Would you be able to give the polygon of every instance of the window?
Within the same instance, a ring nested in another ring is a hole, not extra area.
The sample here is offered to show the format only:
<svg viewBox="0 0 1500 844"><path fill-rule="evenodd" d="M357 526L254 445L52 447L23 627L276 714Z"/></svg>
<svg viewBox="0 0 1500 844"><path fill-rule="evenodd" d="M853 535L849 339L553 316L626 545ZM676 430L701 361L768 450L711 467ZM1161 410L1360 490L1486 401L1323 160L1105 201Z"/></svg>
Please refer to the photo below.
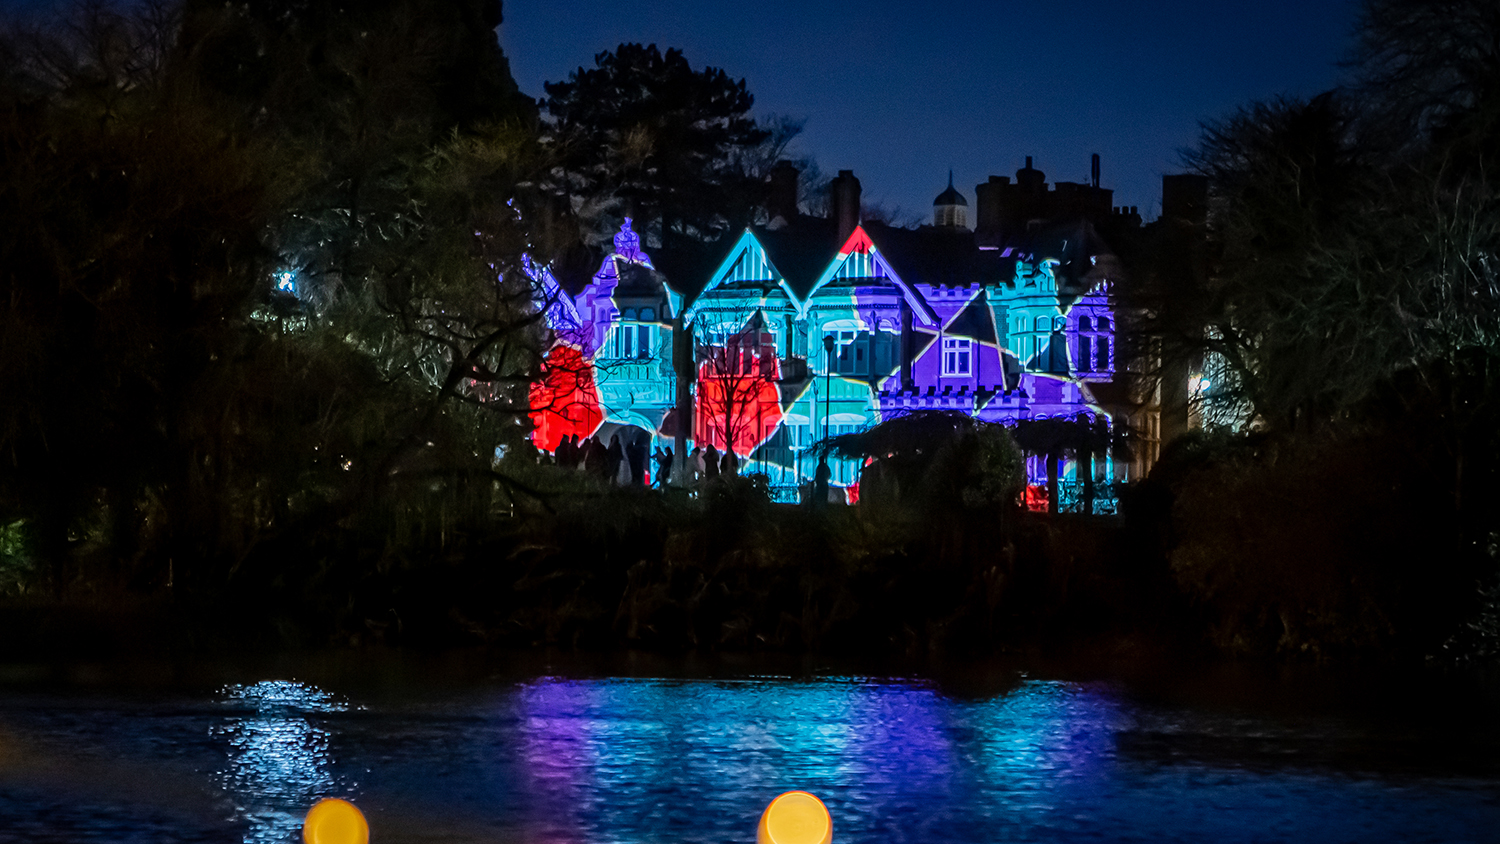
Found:
<svg viewBox="0 0 1500 844"><path fill-rule="evenodd" d="M1108 337L1102 336L1098 338L1097 355L1094 368L1099 371L1108 371L1110 368L1110 342Z"/></svg>
<svg viewBox="0 0 1500 844"><path fill-rule="evenodd" d="M839 330L828 333L836 339L835 356L835 374L863 375L867 372L866 342L855 330Z"/></svg>
<svg viewBox="0 0 1500 844"><path fill-rule="evenodd" d="M943 376L969 375L970 371L970 365L972 340L966 338L943 338Z"/></svg>
<svg viewBox="0 0 1500 844"><path fill-rule="evenodd" d="M1080 331L1092 331L1092 322L1089 316L1082 316L1079 320L1078 325Z"/></svg>
<svg viewBox="0 0 1500 844"><path fill-rule="evenodd" d="M649 325L624 324L616 327L610 339L608 351L609 357L620 359L647 359L653 356L654 348L654 328Z"/></svg>
<svg viewBox="0 0 1500 844"><path fill-rule="evenodd" d="M1080 335L1078 340L1079 346L1079 354L1078 356L1079 368L1086 371L1094 369L1093 362L1092 346L1091 342L1092 338L1088 335Z"/></svg>
<svg viewBox="0 0 1500 844"><path fill-rule="evenodd" d="M786 433L786 442L789 447L796 448L803 448L810 445L809 430L809 426L805 424L796 423L784 425L783 429Z"/></svg>

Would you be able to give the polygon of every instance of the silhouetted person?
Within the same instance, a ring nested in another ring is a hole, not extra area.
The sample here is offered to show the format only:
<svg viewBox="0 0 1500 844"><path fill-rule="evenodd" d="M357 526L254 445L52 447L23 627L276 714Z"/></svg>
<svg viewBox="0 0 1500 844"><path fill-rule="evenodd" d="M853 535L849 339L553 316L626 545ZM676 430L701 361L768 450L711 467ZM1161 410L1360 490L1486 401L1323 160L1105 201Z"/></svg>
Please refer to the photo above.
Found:
<svg viewBox="0 0 1500 844"><path fill-rule="evenodd" d="M626 455L629 465L629 483L633 486L643 485L645 479L647 467L647 452L645 443L637 441L626 447Z"/></svg>
<svg viewBox="0 0 1500 844"><path fill-rule="evenodd" d="M826 461L826 457L822 457L816 469L811 500L814 509L822 509L828 504L829 494L829 483L831 479L831 470Z"/></svg>
<svg viewBox="0 0 1500 844"><path fill-rule="evenodd" d="M607 461L605 477L612 482L618 481L620 467L625 458L624 450L620 443L619 436L617 433L611 436L607 454Z"/></svg>
<svg viewBox="0 0 1500 844"><path fill-rule="evenodd" d="M712 479L718 477L720 470L720 454L711 443L705 450L703 455L705 471L705 479Z"/></svg>
<svg viewBox="0 0 1500 844"><path fill-rule="evenodd" d="M570 437L564 436L558 443L554 452L556 465L560 467L571 467L572 445Z"/></svg>
<svg viewBox="0 0 1500 844"><path fill-rule="evenodd" d="M608 478L606 473L609 456L607 450L596 435L588 439L585 453L584 464L586 471L601 478Z"/></svg>
<svg viewBox="0 0 1500 844"><path fill-rule="evenodd" d="M700 447L695 446L688 456L687 464L685 468L689 475L688 479L691 483L695 484L703 478L705 473L703 452Z"/></svg>
<svg viewBox="0 0 1500 844"><path fill-rule="evenodd" d="M721 470L722 474L730 476L737 475L738 465L738 459L732 448L726 450L723 456L721 464Z"/></svg>
<svg viewBox="0 0 1500 844"><path fill-rule="evenodd" d="M655 476L655 487L660 488L666 488L670 476L673 456L670 446L665 451L660 447L656 447L652 457L656 467Z"/></svg>

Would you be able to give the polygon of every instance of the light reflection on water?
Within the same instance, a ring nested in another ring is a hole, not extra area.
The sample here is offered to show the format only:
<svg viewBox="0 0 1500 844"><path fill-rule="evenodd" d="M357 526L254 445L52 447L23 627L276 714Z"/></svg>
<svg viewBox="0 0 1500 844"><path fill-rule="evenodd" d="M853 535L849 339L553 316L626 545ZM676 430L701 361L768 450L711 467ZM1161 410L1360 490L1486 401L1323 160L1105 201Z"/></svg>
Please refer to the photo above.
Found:
<svg viewBox="0 0 1500 844"><path fill-rule="evenodd" d="M234 801L232 820L245 824L244 844L282 844L298 834L306 808L321 797L347 793L329 772L330 755L328 730L309 721L308 715L347 711L348 706L329 693L308 684L291 681L264 681L252 684L227 686L219 692L230 710L242 712L212 726L211 735L228 743L229 750L228 767L216 773L221 785Z"/></svg>
<svg viewBox="0 0 1500 844"><path fill-rule="evenodd" d="M216 695L161 704L115 699L73 700L64 709L0 696L0 734L32 735L61 759L76 751L129 760L148 768L170 757L199 771L199 787L227 807L214 822L164 835L160 806L142 810L104 781L93 783L93 803L74 812L52 787L13 785L0 758L0 841L295 841L305 809L322 796L347 796L365 809L380 844L415 841L581 844L749 841L760 811L774 795L793 788L811 789L830 805L837 842L954 844L984 841L1484 841L1500 824L1500 772L1492 734L1472 745L1443 745L1427 735L1433 723L1377 727L1346 717L1284 718L1240 710L1142 703L1116 685L1016 677L997 691L959 698L926 681L853 677L685 679L535 677L517 682L479 683L441 693L408 690L395 699L354 693L348 698L303 681L268 681L224 687ZM24 821L31 835L8 839L6 830Z"/></svg>
<svg viewBox="0 0 1500 844"><path fill-rule="evenodd" d="M836 830L857 830L854 838L887 841L983 840L997 823L1025 829L1087 791L1113 758L1112 731L1123 721L1117 705L1106 695L1057 682L1029 681L1002 697L974 704L954 702L926 684L830 679L812 683L771 682L577 681L545 679L523 686L518 693L529 795L541 808L537 838L553 841L603 841L612 829L640 827L703 840L739 839L769 798L794 787L817 792L835 811ZM656 799L661 792L695 795L679 801ZM965 807L963 795L984 798Z"/></svg>

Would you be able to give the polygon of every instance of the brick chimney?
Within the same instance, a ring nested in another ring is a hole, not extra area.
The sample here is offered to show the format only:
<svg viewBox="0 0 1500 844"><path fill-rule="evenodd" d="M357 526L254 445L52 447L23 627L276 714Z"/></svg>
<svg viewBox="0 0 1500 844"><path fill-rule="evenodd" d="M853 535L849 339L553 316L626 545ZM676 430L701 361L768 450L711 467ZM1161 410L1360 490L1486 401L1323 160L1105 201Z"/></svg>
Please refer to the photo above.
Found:
<svg viewBox="0 0 1500 844"><path fill-rule="evenodd" d="M830 217L837 223L838 245L842 246L860 222L861 185L851 170L840 170L838 176L830 181Z"/></svg>
<svg viewBox="0 0 1500 844"><path fill-rule="evenodd" d="M800 171L788 161L782 160L777 162L770 172L768 193L765 208L770 219L782 218L788 222L794 221L798 215L798 188Z"/></svg>

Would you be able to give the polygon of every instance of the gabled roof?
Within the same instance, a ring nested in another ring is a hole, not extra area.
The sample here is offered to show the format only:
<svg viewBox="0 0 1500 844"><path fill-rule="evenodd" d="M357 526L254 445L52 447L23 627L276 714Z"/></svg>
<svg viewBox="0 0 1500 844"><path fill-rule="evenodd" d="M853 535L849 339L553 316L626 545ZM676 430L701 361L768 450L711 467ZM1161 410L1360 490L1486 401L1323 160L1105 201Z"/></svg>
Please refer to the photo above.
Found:
<svg viewBox="0 0 1500 844"><path fill-rule="evenodd" d="M973 232L958 228L925 226L915 229L898 228L870 222L865 228L890 264L901 276L913 282L937 286L962 287L1003 282L1013 278L1015 259L994 251L978 249Z"/></svg>
<svg viewBox="0 0 1500 844"><path fill-rule="evenodd" d="M723 285L751 283L764 287L779 286L793 303L798 301L785 278L767 253L755 231L747 228L729 250L724 258L707 278L707 282L694 297L687 310L692 311L704 295Z"/></svg>
<svg viewBox="0 0 1500 844"><path fill-rule="evenodd" d="M753 228L755 235L768 257L782 273L792 297L799 302L805 301L830 261L840 251L835 221L816 217L800 216L795 220L778 229Z"/></svg>
<svg viewBox="0 0 1500 844"><path fill-rule="evenodd" d="M931 324L938 322L936 315L915 288L903 280L862 225L857 225L831 262L817 280L801 304L804 309L819 290L841 276L849 265L861 258L867 259L855 277L887 279L900 292L916 316L924 323Z"/></svg>
<svg viewBox="0 0 1500 844"><path fill-rule="evenodd" d="M726 252L735 242L737 238L725 235L716 240L705 242L693 241L675 242L669 247L659 248L653 251L654 265L665 277L669 289L677 301L691 303L701 294L717 266L722 262Z"/></svg>
<svg viewBox="0 0 1500 844"><path fill-rule="evenodd" d="M911 230L875 222L863 223L841 244L837 239L836 221L802 215L776 228L752 227L719 241L656 251L656 265L666 276L669 286L690 305L706 292L723 283L742 259L763 263L764 281L775 281L801 309L806 307L816 290L834 280L853 253L874 258L880 273L898 287L922 322L935 327L937 318L913 284L949 287L985 286L1012 282L1018 263L1051 260L1059 286L1058 299L1064 307L1117 271L1118 261L1090 221L1078 219L1033 230L998 249L982 248L974 232L952 227L924 226Z"/></svg>

